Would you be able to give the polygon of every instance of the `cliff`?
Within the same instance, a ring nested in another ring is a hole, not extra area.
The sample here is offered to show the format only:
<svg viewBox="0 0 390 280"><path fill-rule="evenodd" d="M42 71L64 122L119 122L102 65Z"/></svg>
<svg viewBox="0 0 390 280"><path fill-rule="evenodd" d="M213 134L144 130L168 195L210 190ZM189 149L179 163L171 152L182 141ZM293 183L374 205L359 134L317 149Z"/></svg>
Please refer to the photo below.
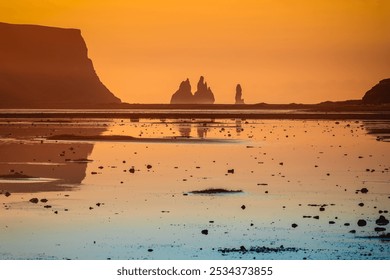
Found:
<svg viewBox="0 0 390 280"><path fill-rule="evenodd" d="M87 57L87 48L79 30L48 27L33 25L21 25L0 23L0 36L1 40L0 49L0 107L5 108L87 108L111 104L118 104L122 102L102 84L95 71L91 60Z"/></svg>
<svg viewBox="0 0 390 280"><path fill-rule="evenodd" d="M371 89L370 90L366 92L362 99L363 103L370 104L379 104L390 103L390 78L382 80Z"/></svg>
<svg viewBox="0 0 390 280"><path fill-rule="evenodd" d="M180 85L178 90L172 95L170 103L173 104L213 104L215 100L213 93L210 88L204 80L204 76L201 76L199 81L197 85L197 90L193 95L191 91L191 87L189 79L182 81Z"/></svg>

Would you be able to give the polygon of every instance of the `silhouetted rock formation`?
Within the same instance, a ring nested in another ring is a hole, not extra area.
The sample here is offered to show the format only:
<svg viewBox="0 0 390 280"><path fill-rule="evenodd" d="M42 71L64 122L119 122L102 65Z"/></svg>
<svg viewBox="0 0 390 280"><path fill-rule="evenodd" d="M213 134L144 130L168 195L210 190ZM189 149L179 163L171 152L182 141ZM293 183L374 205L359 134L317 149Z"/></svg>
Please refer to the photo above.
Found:
<svg viewBox="0 0 390 280"><path fill-rule="evenodd" d="M87 55L87 48L79 29L68 29L31 25L21 25L0 23L0 36L1 40L0 49L0 108L83 108L106 104L118 104L122 102L110 92L101 82L95 72L92 62Z"/></svg>
<svg viewBox="0 0 390 280"><path fill-rule="evenodd" d="M244 104L244 99L242 99L242 89L240 84L237 84L236 88L235 103L236 104Z"/></svg>
<svg viewBox="0 0 390 280"><path fill-rule="evenodd" d="M205 77L201 76L199 81L197 85L197 90L194 94L194 103L197 104L213 104L215 101L215 99L210 87L207 86L207 82L204 82L204 78Z"/></svg>
<svg viewBox="0 0 390 280"><path fill-rule="evenodd" d="M179 89L172 95L170 103L173 104L214 104L215 99L210 87L208 87L206 82L204 82L204 78L205 77L201 76L197 86L197 90L193 95L191 91L191 87L189 79L185 81L181 82Z"/></svg>
<svg viewBox="0 0 390 280"><path fill-rule="evenodd" d="M390 79L385 79L383 80L382 80L376 85L373 88L366 92L366 93L362 99L363 103L370 104L390 103Z"/></svg>
<svg viewBox="0 0 390 280"><path fill-rule="evenodd" d="M181 83L178 90L172 95L170 103L173 104L192 104L193 102L193 96L191 91L191 87L189 79L186 80L181 82Z"/></svg>

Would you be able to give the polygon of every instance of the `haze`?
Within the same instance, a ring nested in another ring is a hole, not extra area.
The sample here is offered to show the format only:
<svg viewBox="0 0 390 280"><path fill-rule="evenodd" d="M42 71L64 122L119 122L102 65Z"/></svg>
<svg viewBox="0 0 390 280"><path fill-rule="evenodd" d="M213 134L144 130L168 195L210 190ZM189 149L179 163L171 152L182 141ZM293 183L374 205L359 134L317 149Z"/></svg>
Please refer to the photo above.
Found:
<svg viewBox="0 0 390 280"><path fill-rule="evenodd" d="M174 0L158 1L124 1L78 1L60 0L32 1L28 0L12 1L0 0L0 21L11 23L24 23L80 29L89 49L89 55L102 82L124 102L135 103L168 103L172 94L176 91L181 81L189 77L194 90L200 75L204 76L214 92L216 103L233 103L236 83L241 83L246 103L313 103L330 100L360 99L364 93L380 80L390 76L390 1L347 0L337 1L269 1L265 0L185 1Z"/></svg>

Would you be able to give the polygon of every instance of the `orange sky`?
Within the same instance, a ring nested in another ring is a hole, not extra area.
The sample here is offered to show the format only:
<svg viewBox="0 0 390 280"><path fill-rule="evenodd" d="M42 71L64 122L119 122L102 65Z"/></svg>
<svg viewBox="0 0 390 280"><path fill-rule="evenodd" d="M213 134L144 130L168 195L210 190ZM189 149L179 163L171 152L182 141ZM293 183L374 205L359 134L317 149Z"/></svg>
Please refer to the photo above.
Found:
<svg viewBox="0 0 390 280"><path fill-rule="evenodd" d="M325 1L299 0L191 0L187 1L177 0L117 0L109 1L87 0L28 0L8 1L0 0L0 21L12 23L27 23L61 27L80 28L96 70L100 78L107 87L125 102L134 103L168 103L173 92L177 90L180 82L189 77L194 91L200 75L204 75L216 98L216 103L234 103L235 84L241 83L246 103L266 102L271 103L313 103L328 100L357 99L381 79L390 77L390 0L329 0Z"/></svg>

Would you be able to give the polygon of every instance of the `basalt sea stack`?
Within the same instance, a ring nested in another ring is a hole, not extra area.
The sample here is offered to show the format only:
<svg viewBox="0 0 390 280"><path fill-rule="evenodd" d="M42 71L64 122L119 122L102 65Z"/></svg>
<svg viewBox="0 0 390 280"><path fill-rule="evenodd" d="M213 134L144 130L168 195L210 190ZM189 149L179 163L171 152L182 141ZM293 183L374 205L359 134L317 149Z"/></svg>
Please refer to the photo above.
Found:
<svg viewBox="0 0 390 280"><path fill-rule="evenodd" d="M69 29L31 25L23 25L0 23L0 36L1 40L0 49L0 108L87 108L120 104L121 100L113 95L100 81L94 69L92 62L87 55L87 48L79 29Z"/></svg>
<svg viewBox="0 0 390 280"><path fill-rule="evenodd" d="M204 80L204 76L201 76L198 82L197 86L197 90L193 95L191 91L191 87L189 79L182 81L180 85L178 90L172 95L170 103L173 104L213 104L215 101L214 95L211 89Z"/></svg>

